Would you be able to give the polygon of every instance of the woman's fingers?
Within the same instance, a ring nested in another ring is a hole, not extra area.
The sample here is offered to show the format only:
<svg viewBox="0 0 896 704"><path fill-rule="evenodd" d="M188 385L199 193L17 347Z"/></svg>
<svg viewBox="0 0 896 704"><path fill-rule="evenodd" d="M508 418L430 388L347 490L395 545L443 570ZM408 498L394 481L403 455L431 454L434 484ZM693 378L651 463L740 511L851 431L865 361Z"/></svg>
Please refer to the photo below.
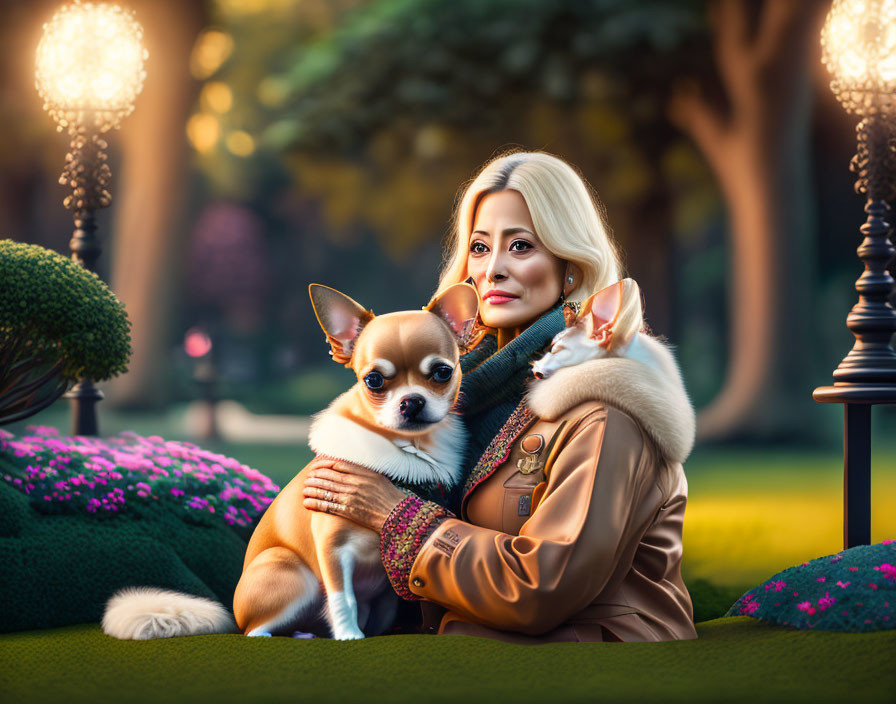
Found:
<svg viewBox="0 0 896 704"><path fill-rule="evenodd" d="M343 517L378 532L394 507L404 499L405 494L394 486L390 480L383 475L353 463L319 457L309 464L303 487L303 506L310 510L325 512Z"/></svg>
<svg viewBox="0 0 896 704"><path fill-rule="evenodd" d="M353 485L359 480L351 474L328 468L319 468L310 471L306 479L306 484L310 481L324 480L342 484Z"/></svg>
<svg viewBox="0 0 896 704"><path fill-rule="evenodd" d="M353 485L349 485L328 479L316 477L308 477L304 483L305 489L312 488L320 488L329 490L335 492L341 492L353 489Z"/></svg>
<svg viewBox="0 0 896 704"><path fill-rule="evenodd" d="M347 507L343 504L339 504L332 501L328 501L306 497L303 501L304 507L310 510L329 513L343 516L347 518L351 517Z"/></svg>
<svg viewBox="0 0 896 704"><path fill-rule="evenodd" d="M306 497L319 499L328 502L343 504L345 503L345 497L336 491L328 489L315 487L305 487L304 494Z"/></svg>

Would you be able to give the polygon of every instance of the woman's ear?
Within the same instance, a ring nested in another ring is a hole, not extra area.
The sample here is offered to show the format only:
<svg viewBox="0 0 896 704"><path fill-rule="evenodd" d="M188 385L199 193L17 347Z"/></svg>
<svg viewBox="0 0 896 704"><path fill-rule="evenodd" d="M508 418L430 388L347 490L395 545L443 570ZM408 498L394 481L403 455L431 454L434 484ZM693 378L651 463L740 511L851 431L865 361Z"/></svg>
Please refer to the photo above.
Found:
<svg viewBox="0 0 896 704"><path fill-rule="evenodd" d="M562 290L564 298L568 297L573 291L581 285L584 277L582 270L578 265L573 262L567 262L562 285Z"/></svg>
<svg viewBox="0 0 896 704"><path fill-rule="evenodd" d="M354 345L362 329L375 317L372 311L368 310L346 295L329 287L316 284L309 284L309 293L317 319L325 333L331 348L330 354L334 361L349 366Z"/></svg>

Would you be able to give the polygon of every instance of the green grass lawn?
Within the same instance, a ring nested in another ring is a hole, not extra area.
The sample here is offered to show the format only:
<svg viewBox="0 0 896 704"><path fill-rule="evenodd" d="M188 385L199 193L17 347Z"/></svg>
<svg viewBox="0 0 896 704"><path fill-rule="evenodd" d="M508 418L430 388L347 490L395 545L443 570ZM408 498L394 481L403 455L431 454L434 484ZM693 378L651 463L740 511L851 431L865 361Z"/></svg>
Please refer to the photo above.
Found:
<svg viewBox="0 0 896 704"><path fill-rule="evenodd" d="M755 584L785 568L821 556L837 552L843 549L843 459L838 453L773 449L703 451L698 448L685 467L689 483L689 497L684 526L684 554L683 569L686 579L704 578L720 585ZM896 537L896 449L882 448L873 455L872 470L871 543Z"/></svg>
<svg viewBox="0 0 896 704"><path fill-rule="evenodd" d="M666 643L513 645L473 637L408 635L382 637L353 642L206 636L143 642L120 642L106 636L94 625L0 636L0 693L7 704L23 702L207 702L243 704L247 702L396 702L466 702L640 702L850 702L892 702L896 686L896 632L842 634L797 631L768 626L746 617L720 619L698 625L698 640Z"/></svg>

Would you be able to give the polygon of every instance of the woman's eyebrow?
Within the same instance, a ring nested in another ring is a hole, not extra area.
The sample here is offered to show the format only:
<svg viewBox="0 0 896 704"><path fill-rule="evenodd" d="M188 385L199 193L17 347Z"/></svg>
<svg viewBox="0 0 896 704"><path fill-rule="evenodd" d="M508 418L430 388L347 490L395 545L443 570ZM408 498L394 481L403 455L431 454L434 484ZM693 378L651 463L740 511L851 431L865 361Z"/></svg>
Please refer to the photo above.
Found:
<svg viewBox="0 0 896 704"><path fill-rule="evenodd" d="M504 229L501 234L501 235L505 237L520 233L524 233L535 236L533 232L522 226L517 226ZM490 236L489 232L482 230L474 230L472 234L482 234L480 235Z"/></svg>

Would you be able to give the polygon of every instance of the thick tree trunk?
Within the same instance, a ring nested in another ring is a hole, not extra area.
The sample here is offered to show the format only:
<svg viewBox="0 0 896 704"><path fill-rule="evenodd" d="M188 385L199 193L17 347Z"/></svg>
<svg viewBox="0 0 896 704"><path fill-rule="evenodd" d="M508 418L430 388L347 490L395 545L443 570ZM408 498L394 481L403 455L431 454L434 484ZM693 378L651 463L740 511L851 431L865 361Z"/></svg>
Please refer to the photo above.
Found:
<svg viewBox="0 0 896 704"><path fill-rule="evenodd" d="M164 401L167 393L165 370L169 365L169 325L179 293L177 276L183 248L183 229L180 221L185 187L189 177L185 125L195 100L196 85L189 72L190 52L205 20L204 2L169 0L140 0L131 3L144 29L149 58L146 67L147 76L143 93L138 98L134 113L124 121L121 136L122 168L115 221L115 237L111 270L111 286L125 305L132 323L133 354L128 373L111 382L107 402L117 406L155 405Z"/></svg>
<svg viewBox="0 0 896 704"><path fill-rule="evenodd" d="M717 176L728 208L731 226L730 357L725 382L717 397L698 414L698 438L709 441L734 436L786 437L805 424L805 415L812 412L810 301L815 246L811 215L809 159L810 63L816 59L819 33L827 3L796 0L765 0L757 18L751 17L751 4L745 0L725 0L714 7L716 64L728 102L727 111L713 105L695 89L681 89L670 106L672 119L693 138Z"/></svg>

